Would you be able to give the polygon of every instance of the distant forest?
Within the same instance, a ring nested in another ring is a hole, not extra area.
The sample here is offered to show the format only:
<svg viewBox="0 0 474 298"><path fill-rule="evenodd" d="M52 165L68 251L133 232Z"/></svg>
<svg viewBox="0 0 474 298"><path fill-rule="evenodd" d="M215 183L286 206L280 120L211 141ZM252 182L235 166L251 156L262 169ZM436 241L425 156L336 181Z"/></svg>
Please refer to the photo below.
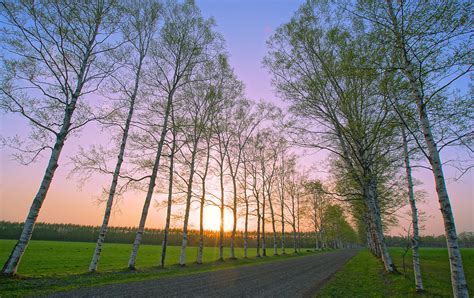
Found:
<svg viewBox="0 0 474 298"><path fill-rule="evenodd" d="M91 226L71 224L60 224L38 223L35 228L35 232L32 238L34 240L66 241L77 242L95 242L99 232L100 226ZM132 243L135 237L136 227L109 227L106 242L115 243ZM0 221L0 239L18 239L24 223ZM163 238L163 229L146 229L143 238L143 243L148 244L161 245ZM446 241L444 235L432 236L421 236L420 243L422 247L446 247ZM474 248L474 232L464 232L459 234L459 240L461 247L468 248ZM219 231L212 231L206 230L204 234L205 246L214 247L218 246ZM403 247L407 246L408 241L406 237L396 236L386 236L387 244L391 247ZM314 247L314 233L302 232L301 237L302 247L309 248ZM181 245L181 241L182 233L180 229L171 229L169 241L170 245ZM189 230L189 244L197 247L199 234L199 230ZM292 233L286 233L285 241L286 246L290 248L294 246ZM238 231L236 239L236 247L243 247L243 231ZM249 232L249 247L255 247L256 232ZM224 240L225 245L229 245L231 232L226 232ZM266 243L272 243L271 235L270 233Z"/></svg>
<svg viewBox="0 0 474 298"><path fill-rule="evenodd" d="M60 224L38 223L35 228L35 232L32 237L32 240L66 241L77 242L96 242L100 230L100 226L91 226L71 224ZM113 243L133 243L136 233L136 227L109 227L107 233L106 242ZM0 239L18 239L23 227L23 223L3 221L0 221ZM161 245L163 240L164 233L163 229L151 229L147 228L144 233L142 243L147 244ZM214 231L204 230L204 243L206 247L218 247L219 243L219 231ZM182 236L182 231L179 229L171 229L169 234L168 245L181 246ZM314 233L307 233L301 232L301 247L308 248L315 246L315 237ZM199 239L199 230L188 230L188 245L197 247ZM285 242L287 249L294 247L293 237L293 233L286 233ZM249 247L256 247L256 232L248 232L248 238ZM238 231L236 237L236 247L243 247L243 231ZM229 231L224 234L224 245L229 245L231 232ZM270 247L273 242L273 237L271 233L266 238L267 246ZM277 239L280 241L280 234Z"/></svg>

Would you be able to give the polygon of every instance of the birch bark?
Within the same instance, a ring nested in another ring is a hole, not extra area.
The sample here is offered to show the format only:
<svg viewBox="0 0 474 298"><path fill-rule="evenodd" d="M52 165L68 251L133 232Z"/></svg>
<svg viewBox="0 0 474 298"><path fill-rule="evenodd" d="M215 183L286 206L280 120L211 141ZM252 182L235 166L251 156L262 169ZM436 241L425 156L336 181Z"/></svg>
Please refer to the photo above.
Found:
<svg viewBox="0 0 474 298"><path fill-rule="evenodd" d="M403 145L404 158L405 162L406 175L408 194L411 210L412 219L413 235L411 240L412 248L412 256L416 289L419 291L423 291L424 289L421 274L420 262L419 253L419 237L418 216L418 212L415 199L413 181L412 176L412 172L410 162L410 158L408 148L408 142L404 127L402 127L401 131L402 135Z"/></svg>
<svg viewBox="0 0 474 298"><path fill-rule="evenodd" d="M167 100L164 117L162 130L161 132L157 150L152 171L150 176L150 180L146 196L143 207L139 224L129 260L128 265L129 269L134 270L139 247L140 246L144 231L147 216L156 183L157 172L159 168L162 151L168 128L168 123L169 117L172 107L173 98L175 90L174 87L169 94Z"/></svg>
<svg viewBox="0 0 474 298"><path fill-rule="evenodd" d="M164 268L165 264L168 241L170 227L172 204L173 193L174 175L174 162L176 150L176 138L177 132L175 126L174 116L174 112L172 109L171 113L172 127L172 140L169 159L170 159L168 179L168 190L167 207L166 216L162 246L162 250L160 260L160 267Z"/></svg>
<svg viewBox="0 0 474 298"><path fill-rule="evenodd" d="M55 142L44 174L38 190L31 205L27 216L18 242L16 243L2 269L2 274L11 276L16 274L21 259L31 239L38 215L51 185L53 178L58 167L59 158L72 125L72 118L78 102L79 98L82 94L84 85L88 79L88 74L91 67L91 63L93 51L97 45L96 39L99 33L99 28L104 17L102 8L97 7L97 14L95 19L92 24L81 24L86 27L90 27L91 31L87 40L84 41L84 48L78 49L83 55L79 60L79 71L78 71L74 89L68 91L72 91L71 97L64 100L65 104L64 113L59 132L55 133ZM22 31L20 32L25 32L21 24L16 23ZM6 12L9 12L4 3L0 3L4 7ZM25 39L32 43L28 36L25 35ZM63 76L68 77L68 74L60 74ZM70 54L62 52L63 56ZM10 17L15 18L12 14ZM66 92L66 96L70 94ZM70 83L66 82L67 86Z"/></svg>
<svg viewBox="0 0 474 298"><path fill-rule="evenodd" d="M402 34L391 0L386 0L389 16L395 37L396 47L403 67L401 71L408 80L410 90L418 108L418 115L420 123L429 155L428 159L432 169L441 212L443 219L449 257L451 274L451 279L453 290L454 297L469 297L469 296L458 240L454 218L446 185L444 175L443 168L438 148L433 135L425 101L424 100L423 91L418 84L418 80L415 74L415 67L408 57L407 49L407 45Z"/></svg>

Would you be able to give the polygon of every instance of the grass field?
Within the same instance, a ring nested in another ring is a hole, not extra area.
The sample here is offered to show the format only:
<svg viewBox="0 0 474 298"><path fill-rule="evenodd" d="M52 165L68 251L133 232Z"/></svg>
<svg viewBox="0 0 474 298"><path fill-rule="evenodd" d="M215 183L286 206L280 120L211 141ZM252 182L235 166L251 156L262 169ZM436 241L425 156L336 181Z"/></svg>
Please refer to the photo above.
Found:
<svg viewBox="0 0 474 298"><path fill-rule="evenodd" d="M161 250L161 246L141 245L137 261L137 271L131 272L126 268L131 250L131 244L104 244L99 267L99 272L92 274L86 272L96 243L40 241L31 241L18 270L19 278L0 278L0 296L37 295L87 286L152 279L166 276L187 274L222 269L236 266L249 265L272 261L276 261L308 254L307 252L298 255L290 253L284 256L272 256L264 258L255 258L255 249L249 249L249 259L243 259L243 248L236 248L237 260L227 260L223 262L216 261L218 257L218 249L214 247L204 248L204 264L200 265L195 264L197 252L197 247L189 247L187 251L187 259L188 265L184 268L177 265L179 259L180 247L172 246L167 249L167 267L163 269L158 267ZM0 264L4 263L16 242L12 240L0 240ZM227 247L225 251L226 258L230 254ZM273 250L266 252L272 254Z"/></svg>
<svg viewBox="0 0 474 298"><path fill-rule="evenodd" d="M424 248L420 250L420 256L422 275L424 286L426 291L422 294L415 293L415 289L411 258L411 252L405 256L406 270L406 274L403 269L402 262L403 249L391 248L390 252L398 269L401 274L388 274L384 273L383 266L380 260L371 255L368 250L361 250L358 255L348 262L343 269L336 274L322 291L318 295L318 297L437 297L447 297L452 296L452 290L450 278L450 273L447 249L431 248ZM474 292L474 249L462 249L463 264L471 296Z"/></svg>

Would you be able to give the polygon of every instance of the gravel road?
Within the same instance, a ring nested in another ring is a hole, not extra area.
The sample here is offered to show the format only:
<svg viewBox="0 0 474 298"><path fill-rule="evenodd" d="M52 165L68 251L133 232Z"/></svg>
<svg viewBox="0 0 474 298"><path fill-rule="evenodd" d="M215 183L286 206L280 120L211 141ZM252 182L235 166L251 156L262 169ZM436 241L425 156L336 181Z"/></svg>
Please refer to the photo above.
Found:
<svg viewBox="0 0 474 298"><path fill-rule="evenodd" d="M235 268L175 277L170 277L153 280L109 285L91 288L86 288L55 294L59 297L308 297L314 295L321 286L351 258L356 254L357 250L344 250L314 255L250 266L244 266Z"/></svg>

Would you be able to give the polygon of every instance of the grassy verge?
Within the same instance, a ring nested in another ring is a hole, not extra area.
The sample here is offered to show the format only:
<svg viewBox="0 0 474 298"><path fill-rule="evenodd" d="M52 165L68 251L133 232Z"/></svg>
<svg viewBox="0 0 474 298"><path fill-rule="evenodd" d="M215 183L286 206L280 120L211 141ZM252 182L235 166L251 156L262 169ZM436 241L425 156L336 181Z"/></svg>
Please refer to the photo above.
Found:
<svg viewBox="0 0 474 298"><path fill-rule="evenodd" d="M411 258L411 251L405 257L405 271L403 265L403 249L395 248L391 248L390 252L398 269L401 274L388 274L384 272L382 263L366 250L360 251L357 256L348 262L342 270L338 272L318 294L317 297L438 297L447 297L452 296L452 290L450 276L449 262L447 249L425 248L420 250L422 277L426 292L419 294L415 292L414 281ZM462 249L463 264L471 296L474 289L474 249Z"/></svg>
<svg viewBox="0 0 474 298"><path fill-rule="evenodd" d="M10 296L39 295L88 286L95 286L116 283L154 279L163 277L197 273L241 266L251 265L281 260L316 253L314 252L305 252L301 254L290 254L261 258L251 257L244 260L242 247L236 249L237 260L227 260L223 262L215 261L218 257L218 249L213 247L204 249L204 264L198 266L195 262L197 247L190 247L187 251L187 267L178 266L180 247L169 247L167 251L167 267L163 269L157 267L161 250L161 246L145 245L141 246L137 260L137 266L139 270L131 272L126 267L131 248L129 244L105 244L102 253L98 273L90 274L87 270L95 245L94 243L42 241L32 241L24 256L16 278L10 278L0 277L0 296ZM15 242L8 240L0 240L0 263L4 263L10 252ZM253 255L256 249L249 249L249 255ZM224 254L229 255L228 249Z"/></svg>

